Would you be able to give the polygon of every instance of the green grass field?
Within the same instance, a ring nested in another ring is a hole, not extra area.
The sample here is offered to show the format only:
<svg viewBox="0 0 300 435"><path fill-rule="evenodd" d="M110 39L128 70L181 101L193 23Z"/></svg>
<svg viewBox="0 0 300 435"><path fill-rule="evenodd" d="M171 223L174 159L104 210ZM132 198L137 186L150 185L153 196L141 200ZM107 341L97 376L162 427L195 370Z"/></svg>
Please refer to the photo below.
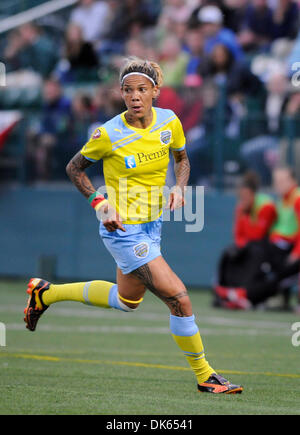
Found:
<svg viewBox="0 0 300 435"><path fill-rule="evenodd" d="M79 303L62 303L52 306L41 319L36 332L26 330L23 321L23 311L26 301L25 282L1 281L0 286L0 321L5 323L7 330L6 347L0 347L0 414L117 414L121 415L162 414L166 415L217 414L300 414L300 347L291 346L291 324L300 319L289 313L261 312L230 312L211 308L209 292L191 292L191 298L204 343L207 357L213 367L231 380L244 386L243 395L217 395L201 394L197 392L194 376L169 333L169 317L167 308L150 293L146 294L145 300L137 312L132 314L89 307Z"/></svg>

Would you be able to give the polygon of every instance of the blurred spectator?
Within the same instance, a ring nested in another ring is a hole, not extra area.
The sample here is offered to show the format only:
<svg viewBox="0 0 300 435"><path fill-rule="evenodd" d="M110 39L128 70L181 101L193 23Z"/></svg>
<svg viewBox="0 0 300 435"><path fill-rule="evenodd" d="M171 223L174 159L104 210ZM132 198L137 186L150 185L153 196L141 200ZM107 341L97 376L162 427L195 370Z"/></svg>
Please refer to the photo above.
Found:
<svg viewBox="0 0 300 435"><path fill-rule="evenodd" d="M4 51L4 60L6 64L8 72L17 70L26 69L32 70L46 77L50 74L57 60L57 49L49 38L43 35L40 29L33 23L23 24L19 29L12 32L9 36L7 45Z"/></svg>
<svg viewBox="0 0 300 435"><path fill-rule="evenodd" d="M71 107L72 113L72 149L79 149L86 141L88 127L96 120L97 113L93 104L93 100L90 96L85 94L79 93L73 98ZM68 157L71 158L72 154Z"/></svg>
<svg viewBox="0 0 300 435"><path fill-rule="evenodd" d="M290 163L292 162L295 169L295 174L298 181L300 181L300 92L296 90L290 94L285 108L285 116L283 120L284 124L284 128L283 130L284 134L280 142L280 156L281 162L286 162Z"/></svg>
<svg viewBox="0 0 300 435"><path fill-rule="evenodd" d="M108 119L112 118L113 116L126 110L126 107L122 98L120 90L120 84L118 79L116 78L115 80L111 81L112 82L107 85L105 96L106 94L105 108L105 112Z"/></svg>
<svg viewBox="0 0 300 435"><path fill-rule="evenodd" d="M297 36L297 38L293 47L289 55L287 60L288 68L288 73L289 77L293 78L292 81L292 85L295 86L299 87L300 85L300 30Z"/></svg>
<svg viewBox="0 0 300 435"><path fill-rule="evenodd" d="M141 32L150 25L154 25L153 17L149 13L146 5L143 0L124 0L121 2L119 1L118 7L115 11L108 34L108 39L111 41L118 42L122 48L128 38L140 36Z"/></svg>
<svg viewBox="0 0 300 435"><path fill-rule="evenodd" d="M119 71L124 62L124 57L130 57L132 56L137 57L143 59L149 59L147 55L147 48L142 39L138 37L133 37L129 39L128 39L124 47L124 53L120 54L119 53L115 55L112 54L110 57L110 66L117 71Z"/></svg>
<svg viewBox="0 0 300 435"><path fill-rule="evenodd" d="M210 54L212 51L215 45L220 44L227 46L237 60L243 57L243 53L235 35L230 29L223 27L223 18L221 10L217 7L212 5L202 7L199 11L197 18L201 29L205 39L204 48L205 53Z"/></svg>
<svg viewBox="0 0 300 435"><path fill-rule="evenodd" d="M281 38L273 41L270 47L270 52L266 53L260 53L255 55L252 59L251 64L251 68L252 72L257 75L266 85L274 73L279 74L288 75L288 59L291 52L293 46L293 42L285 38Z"/></svg>
<svg viewBox="0 0 300 435"><path fill-rule="evenodd" d="M161 12L160 16L159 25L169 28L169 24L170 25L175 22L187 22L191 14L192 10L191 3L185 0L164 0L164 6Z"/></svg>
<svg viewBox="0 0 300 435"><path fill-rule="evenodd" d="M273 26L272 11L268 4L268 0L252 0L252 2L248 4L242 29L239 35L239 42L245 50L267 50L273 38Z"/></svg>
<svg viewBox="0 0 300 435"><path fill-rule="evenodd" d="M109 120L109 116L107 113L107 102L109 99L109 94L108 90L104 87L102 86L98 86L93 94L92 98L92 102L95 114L95 119L99 127L99 123L102 124Z"/></svg>
<svg viewBox="0 0 300 435"><path fill-rule="evenodd" d="M239 33L241 29L242 24L244 20L246 9L249 0L224 0L223 6L224 18L224 26L231 30L235 33Z"/></svg>
<svg viewBox="0 0 300 435"><path fill-rule="evenodd" d="M6 66L6 71L8 72L17 70L23 68L21 56L21 50L23 49L24 43L21 38L20 31L17 29L12 31L8 34L7 41L6 45L3 51L3 58L5 62Z"/></svg>
<svg viewBox="0 0 300 435"><path fill-rule="evenodd" d="M202 116L203 106L201 93L202 91L202 86L203 82L200 76L196 74L190 74L186 76L183 85L184 85L182 93L183 100L183 104L182 113L180 114L180 118L185 132L188 136L190 131L195 127L197 128L202 121Z"/></svg>
<svg viewBox="0 0 300 435"><path fill-rule="evenodd" d="M164 76L164 86L178 87L182 85L185 75L187 65L188 61L188 55L182 50L181 45L177 37L173 35L169 35L163 42L162 47L160 52L161 58L160 63Z"/></svg>
<svg viewBox="0 0 300 435"><path fill-rule="evenodd" d="M272 134L277 134L279 131L282 114L283 114L285 109L288 98L288 81L285 75L279 72L277 73L275 72L269 79L267 86L267 95L265 107L265 112L267 120L267 125L268 131Z"/></svg>
<svg viewBox="0 0 300 435"><path fill-rule="evenodd" d="M264 185L271 183L271 174L273 169L279 161L280 155L280 138L285 134L284 117L287 107L289 95L289 84L285 75L279 70L270 76L266 87L267 93L264 105L264 113L265 119L264 126L261 130L261 134L243 143L240 148L242 157L248 167L258 172Z"/></svg>
<svg viewBox="0 0 300 435"><path fill-rule="evenodd" d="M217 44L213 49L210 55L201 62L199 69L199 73L205 79L209 78L215 82L217 86L221 87L225 99L229 109L226 129L225 134L229 137L234 138L238 137L240 130L240 124L245 114L245 97L249 95L258 95L262 88L262 84L258 78L252 73L243 61L235 59L233 55L225 45Z"/></svg>
<svg viewBox="0 0 300 435"><path fill-rule="evenodd" d="M202 79L197 75L191 75L186 76L180 94L171 87L167 87L165 86L161 89L160 94L156 102L156 107L168 108L174 111L178 117L180 117L184 130L186 134L201 121L202 109L201 93Z"/></svg>
<svg viewBox="0 0 300 435"><path fill-rule="evenodd" d="M91 43L84 41L81 27L76 24L69 24L65 37L63 51L63 56L56 69L56 74L61 82L68 82L81 79L85 77L90 77L92 69L95 73L99 65L99 61L97 56Z"/></svg>
<svg viewBox="0 0 300 435"><path fill-rule="evenodd" d="M189 119L184 116L185 120L185 128L189 128L187 135L188 146L187 151L190 158L191 170L189 182L193 185L208 185L212 169L212 162L211 158L213 137L215 127L216 107L218 99L218 91L216 86L212 81L208 80L203 83L201 78L198 75L186 76L185 83L189 92L184 91L186 102L185 111L188 104L188 96L193 102L193 104L198 106L196 111L197 115L193 114L194 123L197 120L193 127L189 126ZM229 108L226 107L226 114Z"/></svg>
<svg viewBox="0 0 300 435"><path fill-rule="evenodd" d="M243 61L236 60L228 47L222 44L216 44L209 55L201 64L198 71L203 78L211 77L217 83L226 83L228 96L237 95L256 94L260 92L261 86L261 82L250 70Z"/></svg>
<svg viewBox="0 0 300 435"><path fill-rule="evenodd" d="M299 7L297 3L292 0L278 0L277 5L273 13L273 39L280 38L286 38L293 39L297 36L297 32L299 28Z"/></svg>
<svg viewBox="0 0 300 435"><path fill-rule="evenodd" d="M203 180L207 175L207 170L209 167L207 151L208 151L208 142L203 136L203 107L202 88L203 82L200 76L196 74L191 74L186 76L182 93L183 103L182 112L180 117L187 140L188 145L187 150L190 161L191 170L189 183L197 185L198 181L202 184Z"/></svg>
<svg viewBox="0 0 300 435"><path fill-rule="evenodd" d="M189 57L186 72L187 75L192 74L197 74L198 69L202 59L204 52L204 39L201 30L198 28L192 28L187 30L185 39L186 49L188 53Z"/></svg>
<svg viewBox="0 0 300 435"><path fill-rule="evenodd" d="M74 23L80 26L82 30L83 34L83 40L91 42L95 42L99 40L105 36L109 29L110 21L110 10L107 1L84 0L80 0L80 5L73 10L70 17L70 23Z"/></svg>
<svg viewBox="0 0 300 435"><path fill-rule="evenodd" d="M134 56L140 58L145 58L145 55L146 47L142 40L138 38L131 38L126 42L125 49L125 55L129 57Z"/></svg>
<svg viewBox="0 0 300 435"><path fill-rule="evenodd" d="M270 185L271 181L271 174L273 169L279 161L279 141L278 137L272 135L266 134L262 134L248 140L241 144L240 149L240 156L242 160L248 169L252 169L258 173L264 186Z"/></svg>
<svg viewBox="0 0 300 435"><path fill-rule="evenodd" d="M291 116L295 116L300 115L300 92L295 92L291 95L286 107L286 113Z"/></svg>
<svg viewBox="0 0 300 435"><path fill-rule="evenodd" d="M180 117L183 111L183 104L184 106L183 100L179 95L174 88L167 86L163 86L160 91L159 97L157 98L156 102L156 106L161 108L173 110L178 117Z"/></svg>
<svg viewBox="0 0 300 435"><path fill-rule="evenodd" d="M263 183L270 181L270 170L278 157L279 142L285 140L300 150L300 135L298 85L300 81L300 52L300 32L291 52L296 25L299 14L297 0L99 0L79 0L71 12L65 36L55 35L56 43L35 25L31 23L9 33L0 45L7 71L7 87L1 91L2 108L36 107L39 103L39 79L55 76L62 84L67 84L72 98L72 106L53 122L52 134L48 126L63 105L58 97L56 104L46 103L43 109L41 125L34 137L31 158L43 178L49 178L57 166L58 153L75 146L81 130L84 137L85 123L104 122L125 108L120 96L117 73L125 56L135 56L160 62L164 73L165 84L156 103L158 107L171 108L180 117L190 145L189 150L192 155L192 182L209 180L214 166L214 156L212 144L216 144L216 130L224 137L224 156L241 148L240 162L260 171ZM260 53L251 60L251 71L245 62L253 53L245 57L236 35L253 38L245 48L271 48L267 53ZM294 91L290 96L284 70L287 64ZM76 84L82 81L81 88L87 87L91 102L85 93L76 96ZM64 135L62 126L68 116L76 123L68 122ZM47 160L47 151L50 159L48 175L46 165L37 161ZM101 83L90 93L90 86L99 81L100 74ZM227 94L222 91L226 88L218 85L226 83ZM52 154L50 142L55 137ZM58 14L59 20L64 20L64 14ZM41 73L33 77L34 71Z"/></svg>
<svg viewBox="0 0 300 435"><path fill-rule="evenodd" d="M194 7L195 7L195 2L191 1L179 0L167 0L164 2L164 6L161 12L160 17L157 28L157 31L161 33L161 38L165 38L167 35L172 33L176 35L181 42L185 41L184 40L185 36L188 26L189 19Z"/></svg>
<svg viewBox="0 0 300 435"><path fill-rule="evenodd" d="M71 101L63 95L60 83L53 79L44 81L43 96L44 101L41 113L41 122L38 130L30 133L28 148L28 157L30 168L29 172L31 179L36 179L45 181L51 179L54 173L55 165L63 162L58 162L55 155L56 149L58 146L65 149L69 148L71 140L70 136L71 122Z"/></svg>

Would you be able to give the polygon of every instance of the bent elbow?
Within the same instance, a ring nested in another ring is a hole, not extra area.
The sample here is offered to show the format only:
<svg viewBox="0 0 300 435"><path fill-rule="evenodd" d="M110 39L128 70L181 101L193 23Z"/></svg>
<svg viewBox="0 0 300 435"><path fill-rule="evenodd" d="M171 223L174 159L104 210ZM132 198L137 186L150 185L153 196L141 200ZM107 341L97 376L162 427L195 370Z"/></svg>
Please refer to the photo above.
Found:
<svg viewBox="0 0 300 435"><path fill-rule="evenodd" d="M71 161L66 165L65 170L69 178L70 178L71 173L71 169L72 165Z"/></svg>

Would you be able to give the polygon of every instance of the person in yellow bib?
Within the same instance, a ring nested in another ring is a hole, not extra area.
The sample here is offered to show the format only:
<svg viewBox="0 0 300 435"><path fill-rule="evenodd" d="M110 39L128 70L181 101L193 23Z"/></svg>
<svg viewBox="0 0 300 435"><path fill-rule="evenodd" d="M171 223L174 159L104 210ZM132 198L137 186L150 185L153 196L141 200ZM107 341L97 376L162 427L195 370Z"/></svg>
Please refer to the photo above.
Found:
<svg viewBox="0 0 300 435"><path fill-rule="evenodd" d="M135 311L141 302L147 289L161 299L170 309L170 328L173 338L185 356L195 374L199 391L214 393L241 393L243 388L228 381L216 373L206 360L203 345L186 287L163 258L160 251L160 240L162 221L163 197L162 193L169 161L169 151L173 152L176 185L170 193L167 205L171 211L185 204L184 195L189 176L189 162L185 147L185 139L181 123L172 110L153 108L153 104L163 83L162 73L158 64L136 58L128 58L120 72L120 88L127 110L113 118L95 130L91 138L67 165L67 172L72 182L86 198L97 213L101 215L100 234L106 247L114 258L117 266L117 282L95 281L57 285L38 278L31 278L27 291L29 296L24 319L29 330L34 331L41 315L51 305L60 301L76 301L105 308L112 308L127 312ZM102 158L106 188L108 195L107 199L97 191L86 174L85 169Z"/></svg>
<svg viewBox="0 0 300 435"><path fill-rule="evenodd" d="M278 309L291 310L290 302L292 286L299 280L300 264L300 192L294 172L289 166L277 166L272 173L274 189L279 198L275 203L269 196L263 195L254 200L258 213L253 213L251 221L249 217L239 216L240 222L236 225L238 236L236 240L240 243L226 251L220 262L219 271L219 280L215 287L215 294L214 305L230 309L246 309L258 307L261 309L268 299L278 295L282 301ZM294 311L300 314L300 295L298 291L298 302ZM242 245L247 238L251 240L244 246ZM252 185L248 179L248 188ZM258 236L265 235L259 241Z"/></svg>

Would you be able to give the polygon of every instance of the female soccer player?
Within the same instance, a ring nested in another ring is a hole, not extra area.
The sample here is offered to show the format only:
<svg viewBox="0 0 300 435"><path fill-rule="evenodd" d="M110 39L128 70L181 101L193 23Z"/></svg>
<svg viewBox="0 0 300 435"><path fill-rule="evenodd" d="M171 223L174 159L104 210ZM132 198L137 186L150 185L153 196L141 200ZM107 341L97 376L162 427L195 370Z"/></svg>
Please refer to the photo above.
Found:
<svg viewBox="0 0 300 435"><path fill-rule="evenodd" d="M147 288L162 300L170 308L170 327L174 340L183 352L196 376L199 391L215 393L242 393L243 387L232 384L215 372L206 361L202 342L192 309L191 302L184 284L171 269L162 256L160 250L160 237L162 222L162 189L164 185L169 159L169 147L173 151L175 162L176 185L169 197L168 206L171 210L184 205L184 189L189 179L189 162L185 148L185 138L180 121L172 111L153 107L153 102L158 95L163 82L161 69L156 63L133 58L129 58L120 73L120 81L121 93L128 110L113 118L102 126L97 128L88 142L72 159L67 166L67 172L72 182L87 199L97 213L101 212L100 234L106 247L114 258L117 265L117 283L98 281L57 285L35 277L29 281L27 292L29 297L24 319L29 330L34 331L40 316L51 304L67 300L77 301L96 306L130 312L136 310L141 302ZM97 191L86 174L84 169L103 158L105 183L108 193L108 200Z"/></svg>

